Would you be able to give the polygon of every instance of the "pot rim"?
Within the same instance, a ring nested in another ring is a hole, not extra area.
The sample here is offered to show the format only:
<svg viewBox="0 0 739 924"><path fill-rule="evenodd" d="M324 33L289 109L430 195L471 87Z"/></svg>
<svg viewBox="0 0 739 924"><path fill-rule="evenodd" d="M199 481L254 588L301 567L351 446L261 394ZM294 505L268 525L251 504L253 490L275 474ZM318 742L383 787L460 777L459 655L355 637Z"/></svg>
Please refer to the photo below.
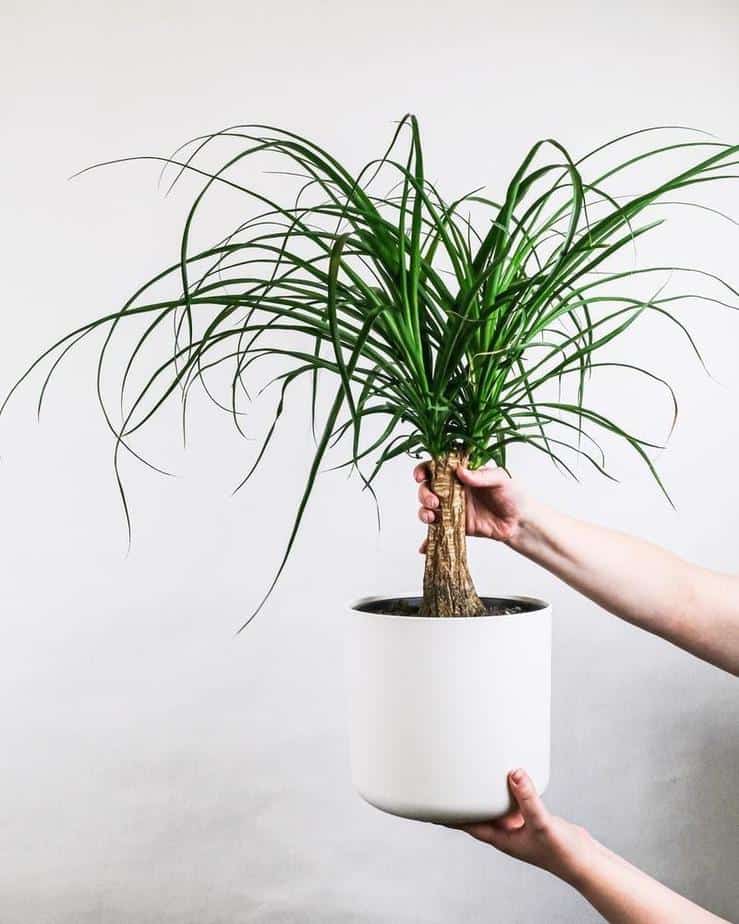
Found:
<svg viewBox="0 0 739 924"><path fill-rule="evenodd" d="M482 598L505 600L524 603L535 604L537 608L523 613L515 613L494 615L457 617L446 620L434 620L424 616L414 616L376 612L370 612L357 608L361 606L389 599L418 598L422 595L417 592L413 593L394 594L386 593L361 597L348 604L348 609L353 612L395 620L404 620L412 622L433 623L441 622L451 624L473 622L477 623L483 620L508 621L527 616L533 617L551 610L552 604L540 598L526 595L519 595L509 594L491 597L483 593Z"/></svg>

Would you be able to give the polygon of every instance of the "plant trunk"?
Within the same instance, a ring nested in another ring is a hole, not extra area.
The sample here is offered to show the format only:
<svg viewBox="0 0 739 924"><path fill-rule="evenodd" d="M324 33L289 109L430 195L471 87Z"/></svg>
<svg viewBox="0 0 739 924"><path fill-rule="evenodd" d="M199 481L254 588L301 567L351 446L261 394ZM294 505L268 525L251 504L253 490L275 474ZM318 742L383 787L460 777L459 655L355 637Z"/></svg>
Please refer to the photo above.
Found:
<svg viewBox="0 0 739 924"><path fill-rule="evenodd" d="M466 497L464 487L457 478L455 472L457 465L464 460L455 452L430 461L431 480L430 487L439 499L435 522L429 525L423 586L423 600L419 615L433 617L464 617L485 615L486 610L476 591L468 569L466 538Z"/></svg>

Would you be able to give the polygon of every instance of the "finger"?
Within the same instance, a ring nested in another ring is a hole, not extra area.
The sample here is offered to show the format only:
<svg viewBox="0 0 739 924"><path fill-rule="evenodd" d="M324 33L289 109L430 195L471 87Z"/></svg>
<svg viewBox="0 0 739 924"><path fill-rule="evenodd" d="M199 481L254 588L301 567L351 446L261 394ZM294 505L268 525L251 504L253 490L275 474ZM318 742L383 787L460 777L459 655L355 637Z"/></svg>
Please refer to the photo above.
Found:
<svg viewBox="0 0 739 924"><path fill-rule="evenodd" d="M418 498L423 507L434 509L439 506L439 498L430 490L425 482L420 484L418 491Z"/></svg>
<svg viewBox="0 0 739 924"><path fill-rule="evenodd" d="M426 539L425 538L419 548L419 552L421 555L425 555L427 551L428 545L428 540Z"/></svg>
<svg viewBox="0 0 739 924"><path fill-rule="evenodd" d="M482 822L459 826L459 829L464 831L473 837L506 852L511 849L514 835L498 827L492 822Z"/></svg>
<svg viewBox="0 0 739 924"><path fill-rule="evenodd" d="M428 525L436 521L436 516L434 512L424 507L419 509L418 514L419 519L424 523Z"/></svg>
<svg viewBox="0 0 739 924"><path fill-rule="evenodd" d="M488 827L491 826L500 831L507 832L514 832L519 830L524 826L525 822L522 814L518 809L514 809L502 817L494 819L488 822L480 823L478 834L482 834L489 835ZM457 826L471 834L470 828L475 827L474 825Z"/></svg>
<svg viewBox="0 0 739 924"><path fill-rule="evenodd" d="M496 826L505 831L516 831L523 827L525 822L524 818L520 811L516 810L493 822Z"/></svg>
<svg viewBox="0 0 739 924"><path fill-rule="evenodd" d="M498 467L494 468L482 468L473 470L459 465L456 470L457 477L462 483L471 487L497 487L509 480L509 477L503 468Z"/></svg>
<svg viewBox="0 0 739 924"><path fill-rule="evenodd" d="M539 830L545 827L549 820L549 813L540 798L528 774L522 769L518 769L509 774L508 779L511 792L519 808L525 823Z"/></svg>
<svg viewBox="0 0 739 924"><path fill-rule="evenodd" d="M416 482L421 482L429 480L430 474L427 461L416 465L413 471L413 476Z"/></svg>

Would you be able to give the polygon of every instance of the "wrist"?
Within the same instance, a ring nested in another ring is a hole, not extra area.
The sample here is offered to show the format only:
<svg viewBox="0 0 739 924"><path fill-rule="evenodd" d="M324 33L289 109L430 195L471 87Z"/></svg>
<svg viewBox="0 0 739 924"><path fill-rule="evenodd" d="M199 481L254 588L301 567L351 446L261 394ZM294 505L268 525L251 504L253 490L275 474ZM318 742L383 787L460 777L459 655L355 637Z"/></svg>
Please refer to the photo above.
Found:
<svg viewBox="0 0 739 924"><path fill-rule="evenodd" d="M579 892L586 888L590 878L598 864L600 855L605 849L583 828L576 828L575 843L567 846L555 866L550 872Z"/></svg>
<svg viewBox="0 0 739 924"><path fill-rule="evenodd" d="M561 871L557 873L558 877L582 894L586 896L594 883L602 879L612 864L614 856L609 850L583 830L581 837L581 842L575 850L570 853L563 862Z"/></svg>
<svg viewBox="0 0 739 924"><path fill-rule="evenodd" d="M520 504L520 510L516 527L512 534L505 540L507 545L519 553L529 556L541 541L543 537L543 524L545 517L545 506L532 498L527 498Z"/></svg>

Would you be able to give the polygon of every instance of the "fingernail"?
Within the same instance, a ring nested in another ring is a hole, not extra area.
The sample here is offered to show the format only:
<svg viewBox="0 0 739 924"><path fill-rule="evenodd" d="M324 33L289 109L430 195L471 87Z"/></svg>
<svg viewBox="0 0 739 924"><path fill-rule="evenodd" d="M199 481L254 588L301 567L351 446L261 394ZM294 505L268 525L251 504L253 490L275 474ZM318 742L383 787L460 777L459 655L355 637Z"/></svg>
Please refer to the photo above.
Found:
<svg viewBox="0 0 739 924"><path fill-rule="evenodd" d="M517 769L510 774L511 781L518 786L521 783L524 777L524 771L521 769Z"/></svg>

